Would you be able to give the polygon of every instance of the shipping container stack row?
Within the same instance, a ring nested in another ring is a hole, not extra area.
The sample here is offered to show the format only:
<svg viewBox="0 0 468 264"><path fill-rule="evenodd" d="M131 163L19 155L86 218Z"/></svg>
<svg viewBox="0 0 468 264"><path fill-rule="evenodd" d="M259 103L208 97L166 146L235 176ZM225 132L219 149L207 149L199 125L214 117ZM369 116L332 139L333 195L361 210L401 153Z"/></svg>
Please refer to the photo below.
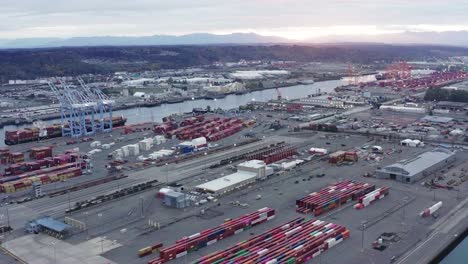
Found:
<svg viewBox="0 0 468 264"><path fill-rule="evenodd" d="M267 164L270 164L290 157L297 154L297 149L298 148L290 146L292 147L287 147L283 149L277 151L263 156L263 157L259 159L262 160Z"/></svg>
<svg viewBox="0 0 468 264"><path fill-rule="evenodd" d="M73 153L69 154L63 154L57 155L53 157L47 157L43 159L27 162L23 162L15 163L6 168L4 174L1 176L6 177L18 175L25 173L47 168L55 166L64 165L70 163L76 162L79 157L79 153Z"/></svg>
<svg viewBox="0 0 468 264"><path fill-rule="evenodd" d="M284 149L286 146L287 145L283 142L280 142L280 143L273 145L271 145L266 148L261 149L253 151L252 153L248 153L245 157L245 159L250 160L256 159L257 160L258 160L264 157L263 156L276 152L276 151Z"/></svg>
<svg viewBox="0 0 468 264"><path fill-rule="evenodd" d="M82 167L72 167L67 169L58 171L51 172L46 174L41 174L34 176L13 181L0 184L0 192L11 193L25 190L30 189L35 182L39 183L43 185L49 184L54 182L63 181L75 177L82 175Z"/></svg>
<svg viewBox="0 0 468 264"><path fill-rule="evenodd" d="M242 121L241 119L235 119L227 118L221 119L218 117L203 121L189 126L181 127L167 134L168 137L176 136L179 140L187 140L199 137L206 137L210 141L215 141L224 137L226 137L222 135L226 134L231 135L239 131L243 128Z"/></svg>
<svg viewBox="0 0 468 264"><path fill-rule="evenodd" d="M452 81L460 81L468 78L468 73L459 71L461 72L435 72L427 76L419 78L411 78L403 80L391 80L383 81L379 82L379 86L384 87L389 87L404 88L408 89L413 88L438 87L442 84Z"/></svg>
<svg viewBox="0 0 468 264"><path fill-rule="evenodd" d="M362 209L379 200L383 198L389 194L389 188L387 187L381 187L365 195L360 197L358 200L359 202L353 206L356 209Z"/></svg>
<svg viewBox="0 0 468 264"><path fill-rule="evenodd" d="M199 115L194 117L188 118L180 122L180 126L183 126L181 127L192 125L196 123L203 122L205 118L205 116L203 115Z"/></svg>
<svg viewBox="0 0 468 264"><path fill-rule="evenodd" d="M375 190L375 186L367 183L359 183L346 180L326 187L317 192L312 193L300 199L296 200L296 211L300 213L312 213L317 216L322 214L347 203L352 200L359 200L357 199Z"/></svg>
<svg viewBox="0 0 468 264"><path fill-rule="evenodd" d="M259 235L239 243L225 250L216 252L203 257L194 262L196 264L210 264L231 263L242 264L261 263L266 264L285 263L289 264L300 263L304 263L312 259L316 258L325 251L340 243L345 239L349 238L350 234L349 230L344 226L313 219L306 221L302 218L296 218L294 220L269 230Z"/></svg>
<svg viewBox="0 0 468 264"><path fill-rule="evenodd" d="M159 134L163 134L167 137L170 138L177 134L182 133L180 132L192 130L198 127L202 126L211 122L221 120L218 116L205 121L204 115L201 115L196 117L186 119L182 121L178 124L178 123L174 121L166 120L161 124L155 125L153 129L154 133Z"/></svg>
<svg viewBox="0 0 468 264"><path fill-rule="evenodd" d="M255 226L275 218L275 210L270 208L264 208L249 214L244 215L238 218L229 220L217 227L200 232L178 240L174 245L160 249L159 253L159 257L148 262L150 264L159 264L167 262L173 259L179 258L199 249L213 244L220 240L233 235L238 234Z"/></svg>
<svg viewBox="0 0 468 264"><path fill-rule="evenodd" d="M61 165L59 165L46 168L32 171L28 172L18 175L4 177L0 178L0 183L3 183L15 181L39 175L48 174L54 172L65 170L76 167L85 168L86 165L85 162L71 162Z"/></svg>
<svg viewBox="0 0 468 264"><path fill-rule="evenodd" d="M358 155L356 151L337 151L335 152L330 154L329 157L329 163L334 164L338 164L345 161L354 162L358 161Z"/></svg>
<svg viewBox="0 0 468 264"><path fill-rule="evenodd" d="M50 147L35 147L30 149L30 153L29 157L32 159L39 160L49 157L52 157L52 147L48 146Z"/></svg>
<svg viewBox="0 0 468 264"><path fill-rule="evenodd" d="M10 156L10 152L8 148L4 147L0 148L0 164L2 165L6 165L9 161Z"/></svg>
<svg viewBox="0 0 468 264"><path fill-rule="evenodd" d="M18 152L12 152L14 153L10 153L9 162L10 163L17 163L24 162L25 158L24 160L24 153Z"/></svg>
<svg viewBox="0 0 468 264"><path fill-rule="evenodd" d="M183 120L178 126L174 121L170 121L154 126L153 131L157 134L164 134L168 138L173 138L174 136L181 140L190 140L195 138L204 137L211 141L215 141L231 135L240 131L244 128L244 124L242 120L237 118L225 118L215 117L205 120L203 115Z"/></svg>
<svg viewBox="0 0 468 264"><path fill-rule="evenodd" d="M14 145L23 143L30 142L38 141L44 139L62 137L62 128L61 124L53 124L53 125L46 127L42 130L36 127L26 128L21 130L11 131L5 131L5 144L10 145ZM116 116L112 118L113 127L117 127L122 126L126 123L127 119L120 116ZM105 123L105 127L107 128L107 123ZM100 122L98 119L96 122Z"/></svg>

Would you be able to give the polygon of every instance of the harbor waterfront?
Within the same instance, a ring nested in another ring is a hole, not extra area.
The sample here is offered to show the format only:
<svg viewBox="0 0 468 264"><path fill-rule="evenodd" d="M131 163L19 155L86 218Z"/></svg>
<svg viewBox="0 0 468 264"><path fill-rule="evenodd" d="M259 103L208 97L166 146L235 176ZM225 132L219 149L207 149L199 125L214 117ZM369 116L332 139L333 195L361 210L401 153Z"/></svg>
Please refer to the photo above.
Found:
<svg viewBox="0 0 468 264"><path fill-rule="evenodd" d="M160 122L163 117L178 113L190 112L195 108L205 108L209 106L213 109L221 108L225 110L237 108L250 102L255 101L267 101L276 98L277 94L276 89L267 89L239 95L232 94L220 99L210 100L205 99L188 101L172 104L165 104L153 107L136 108L114 111L114 116L122 115L128 119L126 124L132 124L151 121L156 122ZM295 99L302 98L315 93L333 93L335 88L346 84L346 78L339 80L333 80L318 82L311 84L304 84L278 88L285 99ZM5 146L4 140L5 131L14 130L32 126L29 124L17 126L12 125L6 126L0 129L0 146ZM376 80L373 74L360 77L360 81L364 82ZM47 124L60 123L60 119L42 121Z"/></svg>

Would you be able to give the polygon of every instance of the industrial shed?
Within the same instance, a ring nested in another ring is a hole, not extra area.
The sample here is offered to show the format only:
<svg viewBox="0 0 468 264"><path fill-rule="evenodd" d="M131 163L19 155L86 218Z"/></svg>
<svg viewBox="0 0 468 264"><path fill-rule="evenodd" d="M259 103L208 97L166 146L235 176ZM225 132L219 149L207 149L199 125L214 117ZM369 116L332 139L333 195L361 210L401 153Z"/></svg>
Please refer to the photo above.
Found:
<svg viewBox="0 0 468 264"><path fill-rule="evenodd" d="M195 187L197 191L219 195L221 195L228 192L254 182L256 181L257 175L256 173L244 171L239 171L235 173L225 176L203 184L199 185Z"/></svg>
<svg viewBox="0 0 468 264"><path fill-rule="evenodd" d="M376 178L383 179L392 179L406 183L412 183L417 181L442 168L455 161L455 154L448 150L438 148L428 152L426 152L412 159L403 160L391 165L385 167L376 171Z"/></svg>
<svg viewBox="0 0 468 264"><path fill-rule="evenodd" d="M466 103L460 102L441 101L436 104L436 108L441 109L445 109L453 111L462 111L466 109L467 105Z"/></svg>

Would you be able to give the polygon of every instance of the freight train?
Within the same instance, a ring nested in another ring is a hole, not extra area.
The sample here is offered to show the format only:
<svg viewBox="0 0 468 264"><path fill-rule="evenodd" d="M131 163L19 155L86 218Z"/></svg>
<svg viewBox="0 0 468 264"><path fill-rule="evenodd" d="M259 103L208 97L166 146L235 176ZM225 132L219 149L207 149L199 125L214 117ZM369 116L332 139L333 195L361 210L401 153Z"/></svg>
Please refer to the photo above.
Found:
<svg viewBox="0 0 468 264"><path fill-rule="evenodd" d="M53 125L46 127L42 130L36 127L26 128L21 130L11 131L5 131L5 145L13 145L36 141L46 139L53 138L62 137L62 126L59 124L53 124ZM127 120L126 118L120 116L116 117L112 117L112 121L113 127L117 127L124 126Z"/></svg>

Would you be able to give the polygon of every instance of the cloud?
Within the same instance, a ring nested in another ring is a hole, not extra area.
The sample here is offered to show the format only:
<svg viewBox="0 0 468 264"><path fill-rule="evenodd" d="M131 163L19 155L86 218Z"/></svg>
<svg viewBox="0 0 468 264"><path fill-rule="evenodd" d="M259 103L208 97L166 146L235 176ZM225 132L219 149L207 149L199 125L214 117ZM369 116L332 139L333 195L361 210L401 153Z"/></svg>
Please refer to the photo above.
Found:
<svg viewBox="0 0 468 264"><path fill-rule="evenodd" d="M311 36L336 33L374 34L411 29L424 31L434 29L441 30L466 27L468 19L464 11L468 10L468 1L454 0L441 1L437 0L330 0L326 1L306 0L243 0L231 1L209 0L131 0L81 0L77 1L63 0L3 0L0 9L0 38L51 37L122 35L184 34L198 32L221 32L228 33L238 31L245 31L279 35L292 38L301 39L306 35Z"/></svg>

